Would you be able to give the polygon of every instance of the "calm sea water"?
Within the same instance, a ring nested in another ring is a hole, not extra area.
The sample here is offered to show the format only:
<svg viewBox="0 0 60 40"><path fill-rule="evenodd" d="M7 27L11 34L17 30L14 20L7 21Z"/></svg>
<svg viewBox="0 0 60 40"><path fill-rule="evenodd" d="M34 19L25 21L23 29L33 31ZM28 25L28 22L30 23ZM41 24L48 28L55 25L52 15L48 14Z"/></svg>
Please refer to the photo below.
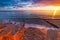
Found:
<svg viewBox="0 0 60 40"><path fill-rule="evenodd" d="M33 18L34 16L35 15L28 14L32 12L24 11L0 11L0 20L9 20L20 21L21 19L28 18Z"/></svg>

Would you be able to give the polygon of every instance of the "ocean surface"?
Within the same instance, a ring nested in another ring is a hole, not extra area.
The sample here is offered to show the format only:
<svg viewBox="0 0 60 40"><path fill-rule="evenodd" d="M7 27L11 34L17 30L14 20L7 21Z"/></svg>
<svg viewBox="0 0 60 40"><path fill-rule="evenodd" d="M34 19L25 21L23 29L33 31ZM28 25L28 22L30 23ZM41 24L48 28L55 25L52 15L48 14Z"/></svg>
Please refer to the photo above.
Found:
<svg viewBox="0 0 60 40"><path fill-rule="evenodd" d="M6 10L2 10L2 12L0 9L0 20L18 20L24 18L29 18L27 19L31 18L35 18L44 19L52 19L53 18L52 14L53 13L49 13L44 11L40 11L36 10L38 11L34 10L35 11L29 10L9 10L11 11ZM59 18L60 15L56 15L54 18L55 19L60 19L60 16Z"/></svg>
<svg viewBox="0 0 60 40"><path fill-rule="evenodd" d="M53 20L58 19L59 21L60 17L58 16L57 16L53 19L51 15L52 14L46 15L46 13L41 13L43 12L39 13L41 12L36 12L36 9L35 11L27 10L19 10L15 11L17 10L9 11L8 10L2 11L0 9L0 21L7 22L11 21L14 22L23 22L27 23L36 24L42 25L51 26L52 27L50 24L45 21L46 20Z"/></svg>

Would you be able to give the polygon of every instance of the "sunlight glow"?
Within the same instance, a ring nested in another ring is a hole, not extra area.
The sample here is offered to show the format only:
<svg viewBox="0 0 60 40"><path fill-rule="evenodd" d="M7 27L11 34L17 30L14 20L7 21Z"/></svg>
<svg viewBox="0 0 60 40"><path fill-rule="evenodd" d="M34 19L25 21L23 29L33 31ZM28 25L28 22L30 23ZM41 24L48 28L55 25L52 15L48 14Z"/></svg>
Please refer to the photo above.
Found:
<svg viewBox="0 0 60 40"><path fill-rule="evenodd" d="M57 12L58 9L56 7L54 10L53 16L55 16Z"/></svg>

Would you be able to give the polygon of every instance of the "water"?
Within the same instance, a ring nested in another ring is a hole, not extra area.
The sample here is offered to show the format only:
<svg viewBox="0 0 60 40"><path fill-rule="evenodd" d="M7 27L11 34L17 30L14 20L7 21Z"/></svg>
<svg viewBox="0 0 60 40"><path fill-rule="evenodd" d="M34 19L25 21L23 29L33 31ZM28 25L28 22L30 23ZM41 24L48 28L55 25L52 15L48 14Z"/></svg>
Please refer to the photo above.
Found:
<svg viewBox="0 0 60 40"><path fill-rule="evenodd" d="M3 30L0 31L0 36L2 36L3 37L3 39L6 39L4 38L4 35L8 35L10 37L10 36L13 36L17 34L17 35L22 35L24 33L24 35L29 34L30 35L30 34L33 34L36 33L38 35L42 36L43 39L43 34L45 34L46 33L48 35L48 37L50 37L52 39L50 36L50 35L53 35L54 38L57 38L55 37L57 35L57 30L60 30L47 23L47 22L41 19L44 19L42 15L39 15L42 16L42 17L39 17L38 15L36 15L38 13L34 14L35 12L32 12L32 11L0 11L0 21L2 22L3 21L3 22L9 22L10 21L10 23L6 23L4 24L4 23L0 23L0 26L2 26L2 28ZM51 17L49 15L47 19ZM35 39L35 36L33 35ZM46 31L44 31L45 29ZM44 31L43 33L42 31ZM19 36L17 36L19 38ZM21 36L24 37L24 36ZM47 17L47 16L45 15ZM43 30L41 31L41 30ZM26 31L24 32L24 31ZM46 31L48 31L46 32ZM51 32L51 31L53 31ZM32 33L32 32L34 32ZM40 34L40 33L42 33ZM16 36L15 37L16 38ZM38 39L38 38L36 37ZM0 27L1 28L1 27ZM31 30L31 31L30 31ZM55 34L54 33L55 33ZM42 35L41 34L42 34ZM53 34L54 34L54 35ZM55 35L55 36L54 36ZM28 38L28 37L27 37ZM11 38L10 38L11 39ZM31 39L31 38L30 38ZM20 39L19 39L20 40ZM39 40L40 40L40 39Z"/></svg>
<svg viewBox="0 0 60 40"><path fill-rule="evenodd" d="M31 10L15 10L16 11L12 10L12 11L7 11L6 9L5 11L0 11L0 21L9 22L9 21L12 21L12 22L25 22L25 23L29 23L29 24L39 24L39 25L45 25L45 26L52 27L52 25L51 25L45 21L45 18L46 20L51 20L52 19L53 20L51 16L51 14L47 15L48 13L46 14L46 13L43 14L42 12L41 13L40 12L32 11ZM55 19L59 19L60 17L57 17ZM44 12L44 11L43 11ZM43 20L44 19L44 20ZM49 22L50 22L50 21ZM53 23L54 23L54 22Z"/></svg>
<svg viewBox="0 0 60 40"><path fill-rule="evenodd" d="M28 18L33 18L35 16L30 14L29 13L31 12L23 11L0 11L0 20L9 20L16 21L20 21L21 19Z"/></svg>

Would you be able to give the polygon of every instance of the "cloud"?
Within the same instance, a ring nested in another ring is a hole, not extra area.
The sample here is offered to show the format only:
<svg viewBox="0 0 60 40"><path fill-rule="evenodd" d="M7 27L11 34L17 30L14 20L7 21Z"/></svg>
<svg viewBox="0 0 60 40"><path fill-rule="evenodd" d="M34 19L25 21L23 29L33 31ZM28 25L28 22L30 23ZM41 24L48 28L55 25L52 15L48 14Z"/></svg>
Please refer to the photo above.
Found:
<svg viewBox="0 0 60 40"><path fill-rule="evenodd" d="M17 6L18 4L21 5L19 3L25 2L23 3L29 2L35 4L33 5L38 4L36 5L40 4L40 6L43 5L60 5L60 0L0 0L0 7L3 6Z"/></svg>

